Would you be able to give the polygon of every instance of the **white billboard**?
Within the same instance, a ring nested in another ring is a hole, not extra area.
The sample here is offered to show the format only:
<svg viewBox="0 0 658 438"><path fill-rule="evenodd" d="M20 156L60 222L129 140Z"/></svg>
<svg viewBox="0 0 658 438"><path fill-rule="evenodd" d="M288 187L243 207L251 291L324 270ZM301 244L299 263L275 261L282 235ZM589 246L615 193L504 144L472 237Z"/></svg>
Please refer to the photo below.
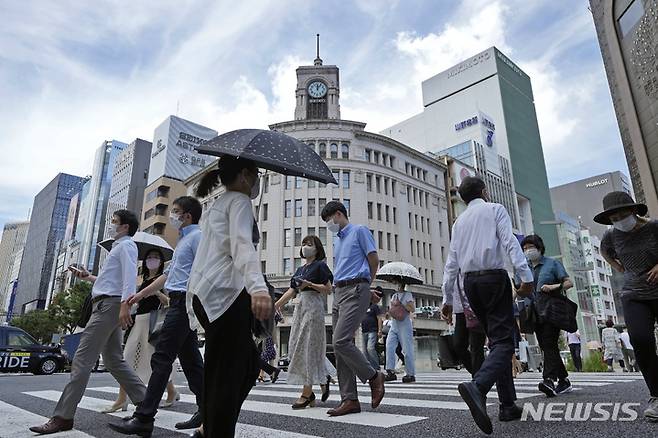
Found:
<svg viewBox="0 0 658 438"><path fill-rule="evenodd" d="M196 152L197 148L218 134L215 130L175 116L170 116L155 129L147 185L151 184L159 178L165 176L182 181L212 162L216 158L206 155L202 155Z"/></svg>

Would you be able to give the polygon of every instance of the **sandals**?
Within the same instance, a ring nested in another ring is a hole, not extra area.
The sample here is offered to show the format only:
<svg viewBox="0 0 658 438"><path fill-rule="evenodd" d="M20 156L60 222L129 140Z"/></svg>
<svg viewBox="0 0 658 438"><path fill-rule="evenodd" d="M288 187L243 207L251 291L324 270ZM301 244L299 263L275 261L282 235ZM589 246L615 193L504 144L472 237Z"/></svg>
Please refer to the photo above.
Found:
<svg viewBox="0 0 658 438"><path fill-rule="evenodd" d="M300 403L296 402L292 405L292 409L296 410L301 409L303 409L309 406L311 407L315 407L315 402L316 398L314 393L310 393L312 394L308 397L303 395L299 397L305 401Z"/></svg>

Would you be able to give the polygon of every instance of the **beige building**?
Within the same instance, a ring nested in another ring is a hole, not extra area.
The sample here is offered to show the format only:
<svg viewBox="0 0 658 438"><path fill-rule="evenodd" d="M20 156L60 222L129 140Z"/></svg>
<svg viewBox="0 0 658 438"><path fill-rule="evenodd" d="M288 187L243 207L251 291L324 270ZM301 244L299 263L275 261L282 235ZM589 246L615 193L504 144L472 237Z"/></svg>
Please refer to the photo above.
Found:
<svg viewBox="0 0 658 438"><path fill-rule="evenodd" d="M26 240L29 227L29 221L22 221L20 222L11 222L5 224L0 242L0 314L4 314L7 309L8 300L13 287L12 269L16 263L15 261L17 253L22 253ZM17 264L20 265L20 258Z"/></svg>
<svg viewBox="0 0 658 438"><path fill-rule="evenodd" d="M590 7L595 25L622 140L637 201L648 204L650 217L658 216L658 197L656 186L658 179L658 3L654 0L590 0Z"/></svg>
<svg viewBox="0 0 658 438"><path fill-rule="evenodd" d="M166 240L174 248L178 240L179 234L169 223L169 215L171 206L174 200L187 194L187 188L184 183L175 179L167 177L160 177L147 187L144 192L144 201L140 225L140 229L145 232L159 236Z"/></svg>
<svg viewBox="0 0 658 438"><path fill-rule="evenodd" d="M449 245L448 203L445 184L448 167L431 157L383 135L365 131L365 123L340 119L338 67L324 66L319 58L314 65L297 68L297 78L295 120L270 125L270 129L283 132L306 143L320 155L332 171L338 184L323 184L297 177L290 177L270 172L263 174L260 196L254 202L254 211L261 234L259 249L262 267L272 284L283 292L288 288L292 274L302 263L300 248L303 237L310 234L317 235L325 246L328 266L333 269L333 237L319 216L328 201L339 200L346 205L351 222L368 225L373 235L382 265L392 261L405 261L416 266L425 281L424 285L410 287L418 307L440 307L442 272ZM447 328L437 314L418 314L414 323L418 345L418 366L427 369L436 361L435 336ZM280 326L280 355L286 355L291 317ZM331 343L331 309L333 297L328 296L326 320L328 343ZM200 171L185 181L190 195L204 171ZM201 201L205 209L223 191L221 187ZM382 304L387 308L392 284L380 283L390 290Z"/></svg>

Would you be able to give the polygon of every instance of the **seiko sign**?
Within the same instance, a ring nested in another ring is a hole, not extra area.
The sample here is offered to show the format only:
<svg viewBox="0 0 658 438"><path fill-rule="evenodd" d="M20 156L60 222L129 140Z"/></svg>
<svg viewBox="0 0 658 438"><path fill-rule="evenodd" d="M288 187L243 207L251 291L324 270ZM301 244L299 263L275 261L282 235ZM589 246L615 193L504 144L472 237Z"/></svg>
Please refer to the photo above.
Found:
<svg viewBox="0 0 658 438"><path fill-rule="evenodd" d="M608 180L608 178L603 178L605 179L602 179L586 183L586 187L590 188L595 187L602 185L607 184Z"/></svg>

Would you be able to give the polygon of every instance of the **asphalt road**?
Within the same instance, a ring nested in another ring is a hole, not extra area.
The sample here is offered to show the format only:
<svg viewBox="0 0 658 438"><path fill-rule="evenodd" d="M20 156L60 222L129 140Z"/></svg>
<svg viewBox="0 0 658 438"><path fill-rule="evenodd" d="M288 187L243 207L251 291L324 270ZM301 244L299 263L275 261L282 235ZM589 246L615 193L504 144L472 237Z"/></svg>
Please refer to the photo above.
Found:
<svg viewBox="0 0 658 438"><path fill-rule="evenodd" d="M285 372L276 384L260 384L254 388L243 408L237 437L280 437L297 438L328 437L452 437L485 436L477 429L456 390L457 383L468 378L466 372L447 371L439 373L418 375L416 384L387 383L387 395L379 409L370 410L368 386L359 386L363 413L331 419L326 416L326 409L338 405L337 386L332 385L332 395L328 402L302 411L291 411L290 404L296 399L299 389L285 383ZM494 436L544 437L562 435L584 437L658 437L658 424L647 423L641 415L649 395L641 376L634 373L572 374L574 392L548 400L535 389L539 374L525 373L516 379L519 406L529 402L530 413L526 421L500 423L497 419L498 408L494 391L488 396L489 413L494 419ZM34 436L26 427L45 421L52 411L63 387L69 379L68 373L50 376L0 375L0 437L13 438ZM116 383L109 373L92 374L87 391L76 413L74 431L54 435L60 437L121 437L105 425L127 414L119 412L115 417L97 412L110 404L116 391ZM176 384L181 385L182 399L174 408L160 410L156 419L155 437L178 437L187 435L173 430L173 424L189 417L195 411L194 398L186 387L183 373L176 373ZM592 407L591 415L584 421L565 421L564 411L568 406L561 403L583 403L581 412L585 412L589 403L609 403ZM632 405L614 407L614 403L637 403ZM631 419L633 412L637 412L637 419ZM606 415L611 418L596 422ZM548 406L549 401L557 404Z"/></svg>

